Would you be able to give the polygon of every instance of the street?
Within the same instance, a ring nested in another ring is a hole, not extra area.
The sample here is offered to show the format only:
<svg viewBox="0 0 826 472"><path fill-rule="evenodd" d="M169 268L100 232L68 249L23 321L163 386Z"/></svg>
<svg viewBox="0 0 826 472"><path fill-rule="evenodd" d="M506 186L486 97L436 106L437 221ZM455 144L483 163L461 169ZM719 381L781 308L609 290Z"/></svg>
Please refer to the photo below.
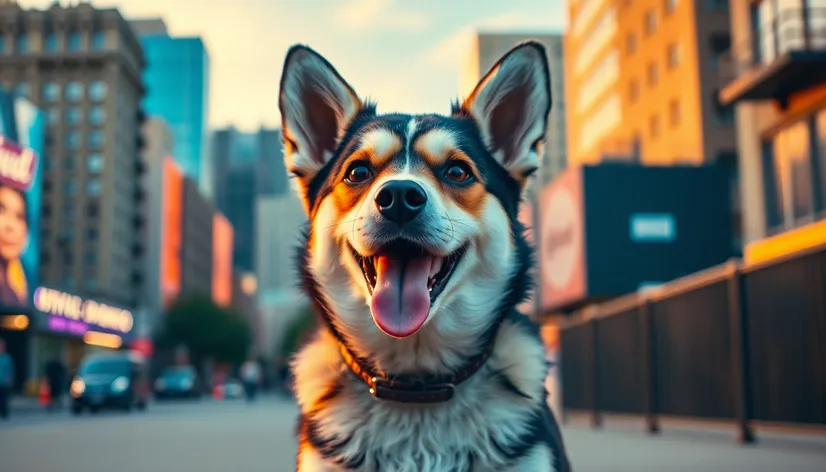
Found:
<svg viewBox="0 0 826 472"><path fill-rule="evenodd" d="M42 412L28 412L0 425L0 471L7 472L166 472L236 471L241 472L291 472L294 466L295 442L293 434L296 409L289 401L274 397L264 397L256 404L248 405L240 401L152 404L146 413L126 413L110 412L76 418L64 413L49 415ZM617 471L725 471L774 472L781 471L810 472L823 471L826 460L826 438L821 436L792 440L787 438L767 437L758 446L744 447L733 444L730 431L713 433L703 432L667 431L659 438L647 437L637 430L616 428L594 431L582 426L566 426L565 439L576 472Z"/></svg>

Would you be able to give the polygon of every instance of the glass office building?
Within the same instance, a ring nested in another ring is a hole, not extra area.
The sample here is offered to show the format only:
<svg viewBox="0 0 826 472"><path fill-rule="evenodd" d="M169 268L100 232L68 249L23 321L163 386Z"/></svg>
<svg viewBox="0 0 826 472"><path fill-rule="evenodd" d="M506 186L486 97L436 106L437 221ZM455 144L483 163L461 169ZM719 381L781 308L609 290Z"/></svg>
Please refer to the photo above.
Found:
<svg viewBox="0 0 826 472"><path fill-rule="evenodd" d="M200 37L172 37L162 32L142 34L140 38L148 64L144 73L144 80L147 90L143 106L148 115L162 118L168 123L173 136L173 157L184 173L201 185L206 164L206 136L209 102L209 57L203 42Z"/></svg>

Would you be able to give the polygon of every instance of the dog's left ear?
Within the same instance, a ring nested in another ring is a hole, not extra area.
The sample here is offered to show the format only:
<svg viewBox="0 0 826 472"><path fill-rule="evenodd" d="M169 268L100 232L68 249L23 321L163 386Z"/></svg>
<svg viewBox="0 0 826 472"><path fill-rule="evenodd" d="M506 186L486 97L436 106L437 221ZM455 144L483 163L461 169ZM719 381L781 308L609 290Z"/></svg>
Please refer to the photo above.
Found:
<svg viewBox="0 0 826 472"><path fill-rule="evenodd" d="M296 176L305 188L312 178L332 157L350 122L362 108L362 103L353 89L327 60L307 46L295 45L287 52L280 85L279 104L282 120L285 162L287 170Z"/></svg>
<svg viewBox="0 0 826 472"><path fill-rule="evenodd" d="M481 80L469 97L461 106L460 113L469 114L477 123L488 148L499 163L503 165L516 180L523 184L539 167L552 99L550 89L550 74L545 48L541 43L529 41L517 45L502 57Z"/></svg>

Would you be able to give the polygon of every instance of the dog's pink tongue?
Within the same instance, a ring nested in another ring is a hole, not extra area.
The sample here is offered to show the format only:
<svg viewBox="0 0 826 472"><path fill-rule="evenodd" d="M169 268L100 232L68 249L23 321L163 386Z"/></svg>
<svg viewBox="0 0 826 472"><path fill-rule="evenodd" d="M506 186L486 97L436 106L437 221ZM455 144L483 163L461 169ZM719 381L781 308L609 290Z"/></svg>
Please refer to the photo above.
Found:
<svg viewBox="0 0 826 472"><path fill-rule="evenodd" d="M428 278L432 262L432 257L420 257L401 260L382 255L376 257L375 266L377 279L371 302L371 310L374 321L383 332L397 338L405 338L417 332L426 321L430 311L430 295L428 287Z"/></svg>

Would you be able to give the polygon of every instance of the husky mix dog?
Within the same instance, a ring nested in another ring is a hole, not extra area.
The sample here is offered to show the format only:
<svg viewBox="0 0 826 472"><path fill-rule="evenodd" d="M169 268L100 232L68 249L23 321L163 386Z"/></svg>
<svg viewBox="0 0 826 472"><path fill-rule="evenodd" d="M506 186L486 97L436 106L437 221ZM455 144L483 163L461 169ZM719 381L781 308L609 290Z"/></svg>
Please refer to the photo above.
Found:
<svg viewBox="0 0 826 472"><path fill-rule="evenodd" d="M549 69L543 45L526 41L502 57L463 103L454 103L450 115L377 114L375 103L362 100L328 61L307 46L295 45L287 53L280 90L286 168L293 174L310 222L299 262L304 289L316 305L323 321L317 334L293 359L294 389L300 408L297 471L376 471L389 472L566 471L570 468L557 424L547 405L544 381L548 369L537 327L515 309L529 290L531 253L516 214L526 183L539 166L551 103Z"/></svg>

